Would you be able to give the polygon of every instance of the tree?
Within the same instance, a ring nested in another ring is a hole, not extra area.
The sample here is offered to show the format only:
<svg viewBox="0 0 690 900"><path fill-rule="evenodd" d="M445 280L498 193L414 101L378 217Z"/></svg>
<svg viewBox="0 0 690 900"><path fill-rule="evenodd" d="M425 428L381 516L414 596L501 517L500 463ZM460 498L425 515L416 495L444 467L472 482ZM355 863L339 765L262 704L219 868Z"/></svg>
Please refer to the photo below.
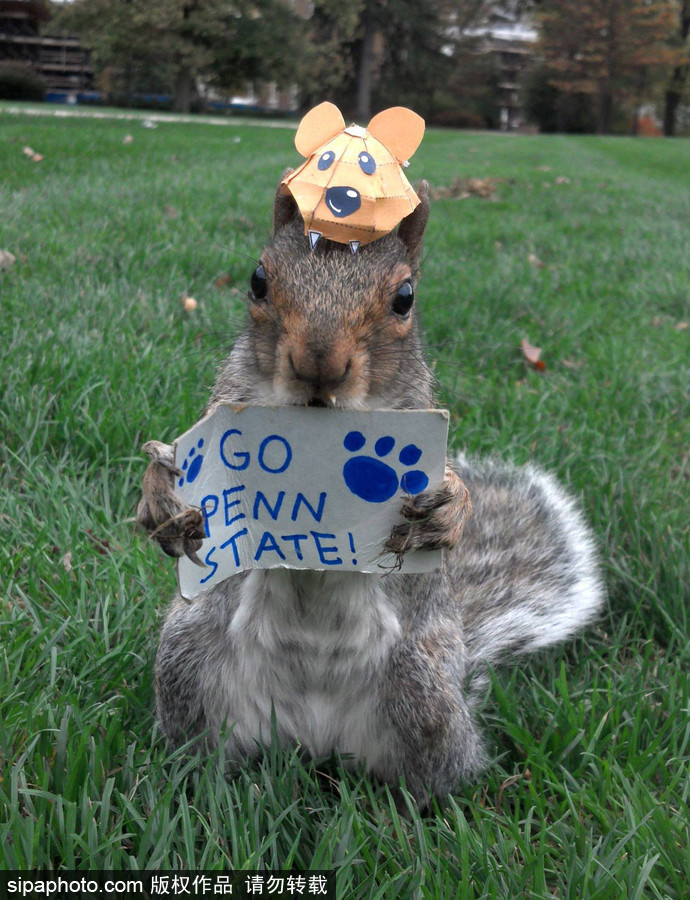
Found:
<svg viewBox="0 0 690 900"><path fill-rule="evenodd" d="M124 93L129 97L145 75L150 81L153 70L174 94L174 109L188 112L192 101L197 76L213 79L221 88L234 89L249 79L266 77L270 81L288 82L293 76L298 58L298 19L288 6L278 0L75 0L56 14L55 25L76 32L91 51L97 69L116 69L121 75Z"/></svg>
<svg viewBox="0 0 690 900"><path fill-rule="evenodd" d="M372 99L379 85L385 95L395 93L391 87L412 97L415 107L429 116L433 108L433 98L437 89L443 89L453 70L453 54L464 30L482 18L490 4L487 0L364 0L360 4L358 35L354 48L356 68L356 103L358 120L367 121L372 111Z"/></svg>
<svg viewBox="0 0 690 900"><path fill-rule="evenodd" d="M677 112L682 99L690 68L690 0L679 0L676 11L677 21L677 27L673 44L677 47L678 55L665 91L664 104L663 128L665 136L671 136L675 135Z"/></svg>
<svg viewBox="0 0 690 900"><path fill-rule="evenodd" d="M556 73L551 82L559 89L568 93L594 94L597 102L597 129L599 133L610 133L616 103L626 97L634 97L638 102L644 92L649 71L669 65L671 58L668 42L672 21L671 0L542 0L538 12L541 27L540 48L546 65Z"/></svg>
<svg viewBox="0 0 690 900"><path fill-rule="evenodd" d="M296 81L300 89L302 108L309 108L326 99L340 103L344 85L353 80L355 69L355 57L353 49L359 26L364 0L315 0L312 14L308 21L302 23L303 41L300 52L300 69L296 74Z"/></svg>

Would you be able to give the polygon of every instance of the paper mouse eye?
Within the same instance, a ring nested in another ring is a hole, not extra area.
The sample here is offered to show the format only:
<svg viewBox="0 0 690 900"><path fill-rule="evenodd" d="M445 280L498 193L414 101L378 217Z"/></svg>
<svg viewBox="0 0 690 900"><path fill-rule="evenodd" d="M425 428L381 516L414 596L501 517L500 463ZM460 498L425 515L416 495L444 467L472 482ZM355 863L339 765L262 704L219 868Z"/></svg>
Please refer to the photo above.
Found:
<svg viewBox="0 0 690 900"><path fill-rule="evenodd" d="M411 281L405 281L398 287L392 303L392 309L395 314L404 317L409 314L414 302L414 290Z"/></svg>
<svg viewBox="0 0 690 900"><path fill-rule="evenodd" d="M324 171L328 169L333 163L335 159L335 151L329 150L322 154L318 161L317 166L319 170Z"/></svg>
<svg viewBox="0 0 690 900"><path fill-rule="evenodd" d="M361 151L358 157L359 166L366 175L372 175L376 170L376 163L372 156L367 151Z"/></svg>
<svg viewBox="0 0 690 900"><path fill-rule="evenodd" d="M263 265L259 264L252 274L250 282L250 292L249 296L252 301L260 301L265 299L267 295L267 282L266 273Z"/></svg>

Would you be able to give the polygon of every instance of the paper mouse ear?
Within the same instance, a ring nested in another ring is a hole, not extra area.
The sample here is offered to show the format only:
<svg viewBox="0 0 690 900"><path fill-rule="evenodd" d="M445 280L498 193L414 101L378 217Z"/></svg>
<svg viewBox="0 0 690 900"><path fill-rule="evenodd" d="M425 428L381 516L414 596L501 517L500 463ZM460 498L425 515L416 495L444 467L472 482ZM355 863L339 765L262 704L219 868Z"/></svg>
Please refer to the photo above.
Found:
<svg viewBox="0 0 690 900"><path fill-rule="evenodd" d="M303 157L309 157L321 146L345 128L345 122L338 108L330 102L323 102L312 109L304 116L299 125L295 138L295 147Z"/></svg>
<svg viewBox="0 0 690 900"><path fill-rule="evenodd" d="M367 127L367 131L387 148L400 163L407 161L415 152L422 140L425 128L425 122L419 115L404 107L392 107L379 113L372 118Z"/></svg>

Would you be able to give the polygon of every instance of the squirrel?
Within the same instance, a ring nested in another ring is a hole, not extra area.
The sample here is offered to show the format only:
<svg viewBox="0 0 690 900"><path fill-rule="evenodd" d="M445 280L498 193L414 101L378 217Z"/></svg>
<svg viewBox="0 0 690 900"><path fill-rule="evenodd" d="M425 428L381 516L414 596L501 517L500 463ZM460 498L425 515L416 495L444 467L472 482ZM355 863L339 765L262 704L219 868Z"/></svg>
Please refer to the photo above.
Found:
<svg viewBox="0 0 690 900"><path fill-rule="evenodd" d="M443 569L426 574L373 574L276 569L243 571L210 588L190 603L178 595L165 616L155 662L156 709L163 732L174 747L193 739L209 751L223 738L228 758L240 763L271 738L273 720L283 746L299 745L315 758L338 751L354 762L363 760L369 775L397 787L401 778L421 809L477 776L487 761L476 709L488 683L488 667L568 638L599 613L604 593L594 541L578 507L552 476L532 466L518 468L492 460L477 461L461 456L447 464L443 482L401 502L404 524L396 526L386 546L394 552L445 547ZM429 212L428 184L421 182L418 207L392 232L352 253L346 245L323 239L312 250L293 199L279 188L274 203L272 237L250 279L248 324L220 367L205 415L222 402L267 405L304 405L350 409L428 409L433 405L433 379L423 353L415 311L423 236ZM137 520L169 555L195 557L203 531L201 515L174 495L173 447L152 440L144 448L150 458Z"/></svg>

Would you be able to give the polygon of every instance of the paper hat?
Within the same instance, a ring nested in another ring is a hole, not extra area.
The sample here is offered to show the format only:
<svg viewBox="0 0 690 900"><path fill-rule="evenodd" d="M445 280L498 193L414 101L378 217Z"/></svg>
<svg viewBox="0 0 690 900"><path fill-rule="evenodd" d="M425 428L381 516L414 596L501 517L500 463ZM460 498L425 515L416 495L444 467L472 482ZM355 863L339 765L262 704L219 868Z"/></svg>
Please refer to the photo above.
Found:
<svg viewBox="0 0 690 900"><path fill-rule="evenodd" d="M420 201L404 174L403 168L422 140L425 124L421 117L405 107L393 107L374 116L366 128L355 125L347 126L339 110L332 103L324 102L307 113L300 123L295 139L296 149L308 160L283 179L283 191L293 195L303 219L313 249L320 237L349 245L354 254L361 245L375 240L392 231L399 222L413 211Z"/></svg>

